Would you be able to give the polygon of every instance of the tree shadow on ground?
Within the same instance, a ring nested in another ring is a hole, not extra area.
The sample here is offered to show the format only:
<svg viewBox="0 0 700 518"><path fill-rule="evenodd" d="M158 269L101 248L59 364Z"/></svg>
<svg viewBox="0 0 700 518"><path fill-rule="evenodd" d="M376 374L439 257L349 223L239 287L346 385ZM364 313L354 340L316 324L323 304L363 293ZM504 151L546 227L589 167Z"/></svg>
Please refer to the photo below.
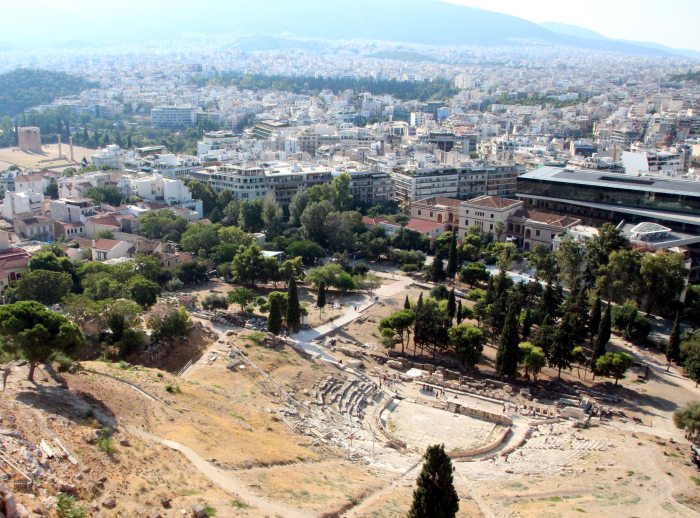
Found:
<svg viewBox="0 0 700 518"><path fill-rule="evenodd" d="M78 424L85 425L92 419L96 420L104 427L113 429L118 427L116 416L105 404L91 395L80 391L74 391L58 386L46 386L37 384L32 390L25 390L16 394L16 399L25 404L52 414L59 415Z"/></svg>

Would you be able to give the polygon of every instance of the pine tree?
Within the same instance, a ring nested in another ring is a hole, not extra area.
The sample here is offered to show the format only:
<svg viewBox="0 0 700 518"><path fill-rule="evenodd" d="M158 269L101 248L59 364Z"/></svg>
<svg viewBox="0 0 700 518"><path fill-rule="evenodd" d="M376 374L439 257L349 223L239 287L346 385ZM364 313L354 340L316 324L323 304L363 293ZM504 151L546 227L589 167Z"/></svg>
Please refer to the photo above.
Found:
<svg viewBox="0 0 700 518"><path fill-rule="evenodd" d="M514 305L511 305L507 312L504 325L499 342L496 360L496 373L500 376L514 376L517 372L519 356L519 351L518 347L519 341L518 324L517 317L518 313Z"/></svg>
<svg viewBox="0 0 700 518"><path fill-rule="evenodd" d="M458 303L456 315L457 324L460 325L463 319L463 316L462 301L460 300L459 299Z"/></svg>
<svg viewBox="0 0 700 518"><path fill-rule="evenodd" d="M318 287L317 298L317 307L319 308L319 312L321 313L326 304L326 288L324 282L320 282Z"/></svg>
<svg viewBox="0 0 700 518"><path fill-rule="evenodd" d="M131 149L133 146L132 139L132 135L128 133L126 143L127 149Z"/></svg>
<svg viewBox="0 0 700 518"><path fill-rule="evenodd" d="M611 309L610 304L608 304L601 320L592 351L591 362L592 369L594 369L598 358L605 354L605 350L608 342L611 336Z"/></svg>
<svg viewBox="0 0 700 518"><path fill-rule="evenodd" d="M280 299L276 297L270 301L270 310L268 322L268 331L276 335L280 334L282 326L282 315Z"/></svg>
<svg viewBox="0 0 700 518"><path fill-rule="evenodd" d="M423 293L421 292L417 301L415 309L414 338L414 355L417 346L420 345L422 350L424 342L426 344L426 333L425 322L423 319Z"/></svg>
<svg viewBox="0 0 700 518"><path fill-rule="evenodd" d="M443 445L433 445L426 450L423 467L416 481L416 488L413 494L413 502L408 514L408 518L454 518L459 508L459 499L453 484L453 467L449 456L445 453Z"/></svg>
<svg viewBox="0 0 700 518"><path fill-rule="evenodd" d="M590 342L592 346L594 337L598 331L601 319L602 307L601 303L601 299L599 295L597 295L591 312L588 325L590 334Z"/></svg>
<svg viewBox="0 0 700 518"><path fill-rule="evenodd" d="M449 294L447 306L447 313L450 321L454 318L457 308L455 293L455 289L453 287Z"/></svg>
<svg viewBox="0 0 700 518"><path fill-rule="evenodd" d="M294 277L291 277L288 284L288 300L286 318L287 325L292 332L297 332L300 327L300 310L297 287L296 281Z"/></svg>
<svg viewBox="0 0 700 518"><path fill-rule="evenodd" d="M678 363L680 360L680 345L681 341L680 336L680 312L677 312L671 334L670 334L666 350L666 358L668 362L667 371L670 370L671 361Z"/></svg>
<svg viewBox="0 0 700 518"><path fill-rule="evenodd" d="M450 280L454 279L458 269L457 245L456 236L456 231L453 231L448 255L447 268L447 275Z"/></svg>
<svg viewBox="0 0 700 518"><path fill-rule="evenodd" d="M406 295L404 303L404 309L411 309L410 302L408 296L409 295Z"/></svg>

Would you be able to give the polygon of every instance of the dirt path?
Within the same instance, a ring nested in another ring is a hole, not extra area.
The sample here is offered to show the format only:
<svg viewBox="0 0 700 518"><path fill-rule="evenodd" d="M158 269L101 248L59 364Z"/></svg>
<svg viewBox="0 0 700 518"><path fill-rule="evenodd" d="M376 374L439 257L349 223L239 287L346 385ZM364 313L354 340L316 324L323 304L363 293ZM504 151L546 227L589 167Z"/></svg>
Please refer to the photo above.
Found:
<svg viewBox="0 0 700 518"><path fill-rule="evenodd" d="M409 480L413 482L415 479L419 470L422 466L422 458L406 471L381 488L376 491L367 497L359 504L341 516L348 518L363 516L362 513L368 508L378 501L380 501L388 494L401 484Z"/></svg>
<svg viewBox="0 0 700 518"><path fill-rule="evenodd" d="M199 472L221 488L239 498L252 507L259 511L260 515L268 515L295 518L301 518L310 516L309 511L303 511L285 506L259 496L250 491L242 482L229 473L215 466L208 462L190 448L180 443L166 439L137 428L124 424L125 431L151 442L159 443L183 454Z"/></svg>

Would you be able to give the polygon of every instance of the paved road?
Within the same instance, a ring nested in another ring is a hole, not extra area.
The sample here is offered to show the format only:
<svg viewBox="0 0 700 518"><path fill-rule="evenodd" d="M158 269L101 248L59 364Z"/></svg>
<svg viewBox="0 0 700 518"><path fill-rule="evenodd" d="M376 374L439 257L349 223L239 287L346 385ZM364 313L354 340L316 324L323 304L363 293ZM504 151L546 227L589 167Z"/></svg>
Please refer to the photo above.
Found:
<svg viewBox="0 0 700 518"><path fill-rule="evenodd" d="M323 360L334 363L339 361L321 347L310 342L317 340L329 334L360 317L364 312L376 303L374 298L370 296L364 296L363 302L357 306L349 306L341 316L335 318L333 322L297 333L291 337L302 348L310 355L319 355ZM393 300L397 295L401 295L414 280L409 277L389 274L379 273L381 277L396 281L389 284L384 284L375 292L374 297L380 302Z"/></svg>

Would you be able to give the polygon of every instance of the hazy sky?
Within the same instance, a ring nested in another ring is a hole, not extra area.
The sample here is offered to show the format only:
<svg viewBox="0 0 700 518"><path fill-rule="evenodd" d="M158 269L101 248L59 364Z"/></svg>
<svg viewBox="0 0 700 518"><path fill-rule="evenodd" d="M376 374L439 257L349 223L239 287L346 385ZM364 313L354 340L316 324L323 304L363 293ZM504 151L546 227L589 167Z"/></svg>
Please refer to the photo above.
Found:
<svg viewBox="0 0 700 518"><path fill-rule="evenodd" d="M655 42L678 48L685 48L700 51L700 37L697 31L697 23L700 18L700 0L579 0L575 2L564 0L441 0L517 16L535 22L547 21L573 24L596 31L606 36L621 39ZM185 31L190 14L200 21L216 14L216 7L198 11L199 4L205 2L233 7L237 5L264 4L263 0L177 0L2 0L2 15L6 22L0 35L0 42L21 42L29 40L63 40L70 38L110 36L101 26L105 24L113 31L133 29L139 21L146 26L158 27L159 14L175 10L189 14L181 20ZM346 2L351 6L354 0L317 0L320 2ZM293 5L295 0L287 0ZM378 5L384 0L376 0ZM171 27L177 31L181 27Z"/></svg>
<svg viewBox="0 0 700 518"><path fill-rule="evenodd" d="M672 47L700 51L700 37L697 26L700 15L700 0L579 0L575 2L563 0L442 0L512 15L536 22L555 22L573 24L595 31L612 38L660 43Z"/></svg>

